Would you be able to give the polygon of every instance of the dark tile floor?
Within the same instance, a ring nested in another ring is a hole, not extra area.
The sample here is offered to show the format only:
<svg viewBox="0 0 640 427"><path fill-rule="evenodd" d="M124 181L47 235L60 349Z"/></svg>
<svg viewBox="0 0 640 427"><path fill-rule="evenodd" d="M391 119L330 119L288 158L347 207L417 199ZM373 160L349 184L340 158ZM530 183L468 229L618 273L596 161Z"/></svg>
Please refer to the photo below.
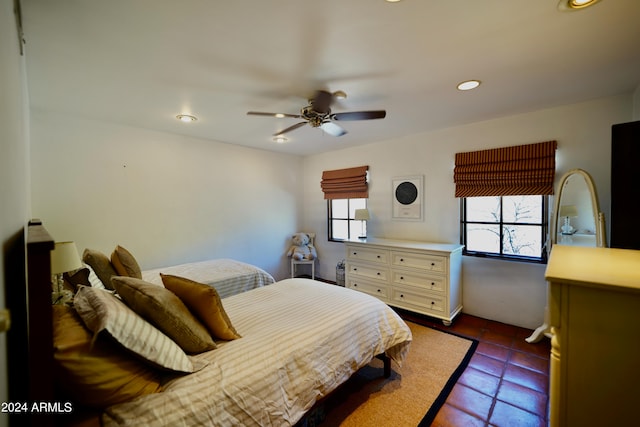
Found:
<svg viewBox="0 0 640 427"><path fill-rule="evenodd" d="M529 344L524 340L533 332L530 330L465 314L459 315L450 327L445 327L441 322L436 320L401 312L402 318L479 340L479 345L468 366L458 381L431 426L444 427L476 426L483 427L516 427L521 426L534 427L547 425L550 341L547 337L535 344Z"/></svg>

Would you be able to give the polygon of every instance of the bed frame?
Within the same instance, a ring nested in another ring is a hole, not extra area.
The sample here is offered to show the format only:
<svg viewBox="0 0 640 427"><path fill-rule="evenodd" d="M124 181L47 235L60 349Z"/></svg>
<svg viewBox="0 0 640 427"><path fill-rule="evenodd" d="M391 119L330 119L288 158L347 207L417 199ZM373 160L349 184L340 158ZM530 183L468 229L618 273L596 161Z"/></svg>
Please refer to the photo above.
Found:
<svg viewBox="0 0 640 427"><path fill-rule="evenodd" d="M35 403L64 404L56 401L53 368L53 345L50 254L55 245L54 239L50 236L40 220L31 220L28 225L26 241L26 315L20 325L15 325L14 329L20 330L26 338L22 354L28 353L28 357L20 360L21 366L10 366L9 369L27 373L28 380L17 388L23 390L14 394L13 401L17 399L28 403L30 407ZM12 424L38 426L55 426L57 415L49 411L37 412L32 411L26 414L15 414L15 421L12 415ZM391 374L391 359L383 354L376 356L384 362L384 375L387 379Z"/></svg>

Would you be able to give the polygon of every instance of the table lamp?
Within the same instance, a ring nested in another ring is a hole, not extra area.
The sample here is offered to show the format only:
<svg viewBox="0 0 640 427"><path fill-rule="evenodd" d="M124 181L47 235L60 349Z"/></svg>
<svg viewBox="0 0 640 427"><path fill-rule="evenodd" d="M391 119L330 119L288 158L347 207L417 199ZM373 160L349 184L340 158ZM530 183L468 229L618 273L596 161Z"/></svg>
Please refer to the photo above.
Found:
<svg viewBox="0 0 640 427"><path fill-rule="evenodd" d="M577 209L575 205L563 205L560 207L559 216L564 218L564 224L561 228L561 233L565 235L573 234L576 230L571 226L569 217L577 217L578 213Z"/></svg>
<svg viewBox="0 0 640 427"><path fill-rule="evenodd" d="M365 239L366 237L365 226L365 222L370 219L369 213L368 209L364 208L366 209L356 209L355 212L355 220L360 220L361 222L361 235L358 237L361 239Z"/></svg>
<svg viewBox="0 0 640 427"><path fill-rule="evenodd" d="M54 249L51 253L51 268L53 289L52 298L52 303L57 304L61 304L69 301L72 297L72 293L63 287L63 273L77 270L83 267L82 263L77 250L75 243L71 241L65 242L56 242Z"/></svg>

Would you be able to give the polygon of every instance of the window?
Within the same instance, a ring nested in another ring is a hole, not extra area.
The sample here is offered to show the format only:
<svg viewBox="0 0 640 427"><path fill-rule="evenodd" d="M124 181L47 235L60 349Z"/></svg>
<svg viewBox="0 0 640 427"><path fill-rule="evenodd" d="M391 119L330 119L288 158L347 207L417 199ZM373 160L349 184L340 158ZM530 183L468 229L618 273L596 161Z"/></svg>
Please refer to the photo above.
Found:
<svg viewBox="0 0 640 427"><path fill-rule="evenodd" d="M328 204L328 237L329 241L341 241L349 239L354 239L366 232L366 221L355 220L355 210L366 208L367 198L353 198L351 199L333 199L327 200Z"/></svg>
<svg viewBox="0 0 640 427"><path fill-rule="evenodd" d="M465 245L464 254L470 255L546 263L546 241L548 222L548 196L534 195L508 196L470 197L461 199L461 243Z"/></svg>

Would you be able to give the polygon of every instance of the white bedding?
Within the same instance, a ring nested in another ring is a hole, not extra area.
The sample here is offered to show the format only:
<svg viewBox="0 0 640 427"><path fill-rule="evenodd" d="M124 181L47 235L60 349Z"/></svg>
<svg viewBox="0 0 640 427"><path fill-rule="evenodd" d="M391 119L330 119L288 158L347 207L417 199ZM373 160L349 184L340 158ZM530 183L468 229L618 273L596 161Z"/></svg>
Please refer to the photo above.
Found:
<svg viewBox="0 0 640 427"><path fill-rule="evenodd" d="M270 285L224 299L224 307L242 338L220 344L217 349L193 357L209 364L198 372L174 379L167 383L163 392L141 397L133 401L108 408L102 418L103 425L158 426L278 426L295 424L316 401L332 391L378 354L385 353L401 366L407 354L411 340L410 328L386 305L374 297L348 289L307 279L297 278L284 280Z"/></svg>
<svg viewBox="0 0 640 427"><path fill-rule="evenodd" d="M256 266L230 259L216 259L148 270L142 272L142 279L151 283L162 285L160 274L174 275L186 278L215 287L219 295L223 298L252 289L275 283L274 279L270 274Z"/></svg>

